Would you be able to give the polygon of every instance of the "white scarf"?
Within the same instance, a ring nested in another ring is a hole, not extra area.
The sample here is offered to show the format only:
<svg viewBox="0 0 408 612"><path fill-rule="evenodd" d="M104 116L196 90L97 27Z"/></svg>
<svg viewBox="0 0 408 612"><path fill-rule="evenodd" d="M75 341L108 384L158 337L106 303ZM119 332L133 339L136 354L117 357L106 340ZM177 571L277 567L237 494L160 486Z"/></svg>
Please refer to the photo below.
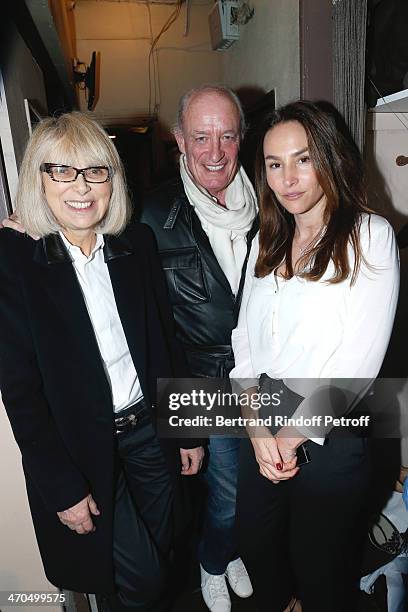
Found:
<svg viewBox="0 0 408 612"><path fill-rule="evenodd" d="M257 207L256 196L252 185L243 168L239 168L233 180L226 190L225 207L217 203L213 197L204 189L196 184L188 170L185 155L181 155L180 160L180 171L186 195L190 203L194 208L207 235L215 256L229 283L234 294L238 291L242 268L247 252L246 236L252 225L257 213Z"/></svg>

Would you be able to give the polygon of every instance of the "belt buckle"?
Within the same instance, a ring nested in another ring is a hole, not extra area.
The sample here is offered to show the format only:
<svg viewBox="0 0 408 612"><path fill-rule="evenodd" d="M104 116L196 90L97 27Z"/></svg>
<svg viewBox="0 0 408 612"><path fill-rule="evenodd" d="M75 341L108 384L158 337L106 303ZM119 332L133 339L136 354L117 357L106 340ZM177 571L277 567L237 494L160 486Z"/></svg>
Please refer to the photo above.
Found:
<svg viewBox="0 0 408 612"><path fill-rule="evenodd" d="M135 414L131 413L131 414L115 419L116 433L117 434L125 433L128 429L136 426L138 418Z"/></svg>

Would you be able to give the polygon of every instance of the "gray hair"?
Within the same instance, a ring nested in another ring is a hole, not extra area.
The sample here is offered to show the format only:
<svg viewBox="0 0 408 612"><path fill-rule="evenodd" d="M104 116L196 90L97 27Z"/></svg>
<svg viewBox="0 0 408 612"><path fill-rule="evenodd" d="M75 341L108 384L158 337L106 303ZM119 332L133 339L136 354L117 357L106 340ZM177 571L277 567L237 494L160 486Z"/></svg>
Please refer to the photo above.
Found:
<svg viewBox="0 0 408 612"><path fill-rule="evenodd" d="M242 105L236 93L230 88L224 85L218 84L204 84L204 85L190 89L180 98L178 106L176 124L173 131L181 133L183 132L183 127L184 117L189 104L193 98L205 93L215 93L227 98L234 104L239 114L240 126L240 138L243 139L246 129L246 124L244 112Z"/></svg>
<svg viewBox="0 0 408 612"><path fill-rule="evenodd" d="M45 197L40 169L42 163L50 162L71 165L78 159L86 160L87 165L105 165L110 167L113 172L111 183L112 190L107 213L95 230L99 234L119 234L125 227L131 215L131 210L122 163L118 153L110 138L101 126L87 114L75 111L55 117L45 118L37 125L29 141L21 164L16 201L16 210L26 231L30 234L42 236L57 232L62 229L49 207Z"/></svg>

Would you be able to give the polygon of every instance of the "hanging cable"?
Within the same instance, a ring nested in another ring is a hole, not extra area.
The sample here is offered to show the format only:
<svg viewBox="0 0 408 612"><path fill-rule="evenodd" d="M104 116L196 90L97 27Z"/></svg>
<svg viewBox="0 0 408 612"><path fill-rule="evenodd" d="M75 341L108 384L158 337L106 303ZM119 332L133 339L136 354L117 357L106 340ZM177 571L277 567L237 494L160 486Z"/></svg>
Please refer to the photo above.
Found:
<svg viewBox="0 0 408 612"><path fill-rule="evenodd" d="M148 60L149 70L149 116L152 112L152 108L151 101L152 103L151 88L151 65L153 60L153 69L155 72L155 62L156 60L153 54L160 39L165 32L169 30L169 29L177 19L180 14L183 2L183 0L178 0L177 5L168 18L164 24L159 32L153 40L150 48ZM156 79L155 77L154 90L154 112L158 111L157 110L157 88ZM150 5L149 7L149 15L150 13Z"/></svg>
<svg viewBox="0 0 408 612"><path fill-rule="evenodd" d="M150 54L149 52L148 61L148 75L149 95L148 110L149 116L151 113L152 89L152 71L150 58ZM151 9L149 0L146 0L146 7L148 12L148 16L150 36L150 48L152 47L154 39L152 21ZM154 72L153 77L154 81L157 79ZM153 71L155 70L155 66L153 63Z"/></svg>

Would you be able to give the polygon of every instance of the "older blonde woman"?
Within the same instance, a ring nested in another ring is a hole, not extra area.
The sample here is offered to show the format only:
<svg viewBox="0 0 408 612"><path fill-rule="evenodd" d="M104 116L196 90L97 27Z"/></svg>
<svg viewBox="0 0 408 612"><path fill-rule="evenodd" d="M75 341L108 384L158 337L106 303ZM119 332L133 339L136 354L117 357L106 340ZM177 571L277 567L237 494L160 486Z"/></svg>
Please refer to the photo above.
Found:
<svg viewBox="0 0 408 612"><path fill-rule="evenodd" d="M172 318L152 232L144 225L126 226L129 218L129 205L121 162L111 140L96 122L79 112L42 120L31 138L22 163L16 208L24 228L39 241L9 229L0 231L0 381L3 400L21 453L34 525L46 573L52 584L76 591L112 594L111 606L145 611L166 609L166 568L174 534L173 525L181 524L182 515L174 516L173 510L178 491L180 470L187 475L197 472L202 456L202 448L181 449L181 457L176 448L161 448L155 433L153 405L157 378L185 374L184 363L174 339Z"/></svg>

